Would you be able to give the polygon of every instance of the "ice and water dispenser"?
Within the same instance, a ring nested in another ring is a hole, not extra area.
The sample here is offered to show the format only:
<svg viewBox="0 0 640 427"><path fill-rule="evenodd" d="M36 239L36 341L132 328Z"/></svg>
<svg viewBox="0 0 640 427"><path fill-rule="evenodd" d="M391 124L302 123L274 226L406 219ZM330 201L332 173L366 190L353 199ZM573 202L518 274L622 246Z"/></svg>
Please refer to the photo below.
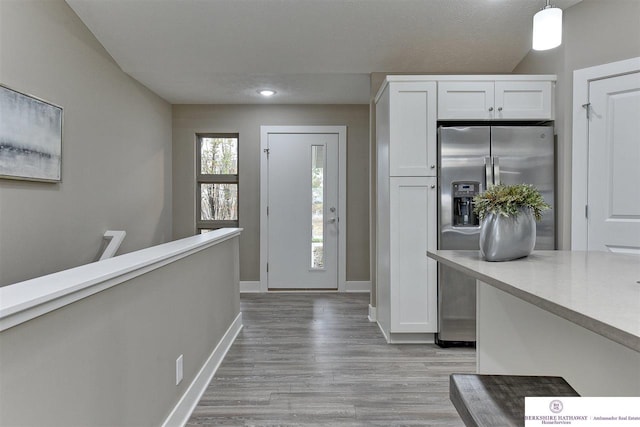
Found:
<svg viewBox="0 0 640 427"><path fill-rule="evenodd" d="M479 227L479 220L477 216L473 211L473 197L480 192L480 183L473 181L458 181L452 183L452 211L453 215L452 222L452 227Z"/></svg>

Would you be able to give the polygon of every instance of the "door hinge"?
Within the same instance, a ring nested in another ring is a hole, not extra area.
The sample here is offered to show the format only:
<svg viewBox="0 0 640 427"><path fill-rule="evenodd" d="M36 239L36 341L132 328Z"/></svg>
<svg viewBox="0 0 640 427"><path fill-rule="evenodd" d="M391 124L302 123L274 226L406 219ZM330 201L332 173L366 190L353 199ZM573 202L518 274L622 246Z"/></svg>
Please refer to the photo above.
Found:
<svg viewBox="0 0 640 427"><path fill-rule="evenodd" d="M267 263L266 266L266 271L268 274L269 270L269 263Z"/></svg>
<svg viewBox="0 0 640 427"><path fill-rule="evenodd" d="M591 103L585 103L587 104L582 104L582 107L585 108L586 112L586 117L588 121L590 118L590 111Z"/></svg>
<svg viewBox="0 0 640 427"><path fill-rule="evenodd" d="M266 214L268 217L269 213L269 206L267 206L266 209Z"/></svg>
<svg viewBox="0 0 640 427"><path fill-rule="evenodd" d="M585 205L585 218L589 219L588 218L588 205Z"/></svg>
<svg viewBox="0 0 640 427"><path fill-rule="evenodd" d="M270 152L270 148L267 148L262 151L265 153L266 153L268 159Z"/></svg>

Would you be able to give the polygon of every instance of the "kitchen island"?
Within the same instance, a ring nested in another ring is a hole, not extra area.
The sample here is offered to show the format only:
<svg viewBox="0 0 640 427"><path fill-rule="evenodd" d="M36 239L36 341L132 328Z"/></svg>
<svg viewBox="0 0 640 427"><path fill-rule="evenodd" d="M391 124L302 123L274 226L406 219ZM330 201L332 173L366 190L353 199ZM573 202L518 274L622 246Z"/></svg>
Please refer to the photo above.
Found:
<svg viewBox="0 0 640 427"><path fill-rule="evenodd" d="M582 396L640 396L640 282L640 256L597 252L557 251L536 251L528 257L508 262L487 262L481 259L478 251L455 251L440 250L428 252L428 256L443 264L469 275L477 280L477 372L484 374L562 375Z"/></svg>

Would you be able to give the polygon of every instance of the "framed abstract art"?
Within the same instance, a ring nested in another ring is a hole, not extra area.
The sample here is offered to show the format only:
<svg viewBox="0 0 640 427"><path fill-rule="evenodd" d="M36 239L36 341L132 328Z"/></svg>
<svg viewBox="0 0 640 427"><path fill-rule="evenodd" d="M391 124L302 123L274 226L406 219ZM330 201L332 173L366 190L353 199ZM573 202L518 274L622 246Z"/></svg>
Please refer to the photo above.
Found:
<svg viewBox="0 0 640 427"><path fill-rule="evenodd" d="M0 84L0 178L52 182L61 182L63 112L62 108L49 102L15 90Z"/></svg>

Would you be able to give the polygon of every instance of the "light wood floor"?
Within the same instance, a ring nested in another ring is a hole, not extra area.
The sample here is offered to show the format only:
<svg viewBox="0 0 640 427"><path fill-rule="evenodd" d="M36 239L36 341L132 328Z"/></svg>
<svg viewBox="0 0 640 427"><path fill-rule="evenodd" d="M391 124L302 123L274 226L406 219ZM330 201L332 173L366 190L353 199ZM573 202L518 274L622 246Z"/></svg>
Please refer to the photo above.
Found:
<svg viewBox="0 0 640 427"><path fill-rule="evenodd" d="M244 327L189 420L188 426L215 425L277 425L376 426L409 425L464 426L448 398L448 377L451 372L475 372L475 352L471 349L441 349L434 345L387 345L376 323L367 322L368 294L279 294L243 294L241 300Z"/></svg>

